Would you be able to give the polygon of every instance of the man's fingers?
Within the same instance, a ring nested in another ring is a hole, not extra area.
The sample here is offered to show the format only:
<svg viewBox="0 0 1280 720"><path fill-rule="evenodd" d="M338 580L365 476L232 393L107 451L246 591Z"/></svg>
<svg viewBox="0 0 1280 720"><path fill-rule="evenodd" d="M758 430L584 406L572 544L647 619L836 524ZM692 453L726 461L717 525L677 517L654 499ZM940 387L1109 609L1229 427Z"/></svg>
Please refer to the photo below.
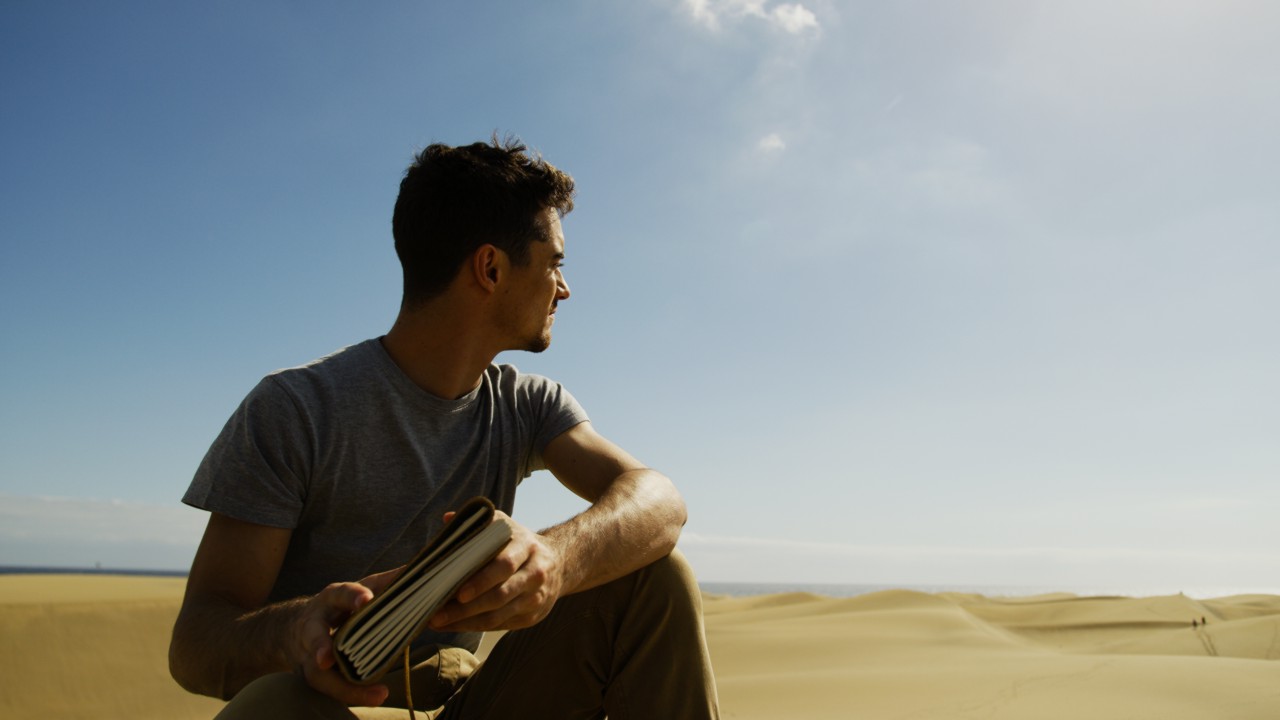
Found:
<svg viewBox="0 0 1280 720"><path fill-rule="evenodd" d="M519 593L513 584L517 579L513 577L476 595L464 596L463 590L459 591L455 597L438 610L429 623L434 630L441 630L463 619L471 620L480 615L490 613L507 605Z"/></svg>
<svg viewBox="0 0 1280 720"><path fill-rule="evenodd" d="M529 555L528 548L514 543L509 543L505 549L492 561L476 573L461 586L455 596L459 603L470 603L508 581L523 566Z"/></svg>
<svg viewBox="0 0 1280 720"><path fill-rule="evenodd" d="M539 620L551 609L546 603L547 595L540 588L531 586L524 574L517 574L504 583L465 603L453 600L440 609L430 621L430 626L437 631L480 631L496 629L516 629L530 625ZM514 618L526 616L535 618L526 624L511 624Z"/></svg>
<svg viewBox="0 0 1280 720"><path fill-rule="evenodd" d="M501 512L496 512L494 522L508 523L512 531L511 539L497 557L461 586L454 596L430 621L430 628L447 631L513 629L530 626L545 617L559 596L562 576L559 571L557 554L540 537Z"/></svg>
<svg viewBox="0 0 1280 720"><path fill-rule="evenodd" d="M476 619L481 616L491 617L498 611L502 610L508 613L516 612L518 608L507 608L508 604L515 594L510 593L501 593L497 588L467 603L461 603L454 599L437 611L430 621L430 628L441 631L454 627L458 623L464 621L468 622L468 629L481 630L496 629L496 627L482 628L475 625Z"/></svg>
<svg viewBox="0 0 1280 720"><path fill-rule="evenodd" d="M373 592L367 587L361 584L348 582L331 584L315 596L314 600L323 610L324 618L331 626L335 626L347 616L361 607L373 598Z"/></svg>
<svg viewBox="0 0 1280 720"><path fill-rule="evenodd" d="M383 591L395 581L406 566L402 566L396 568L369 576L361 580L359 584L367 588L375 595L379 594Z"/></svg>
<svg viewBox="0 0 1280 720"><path fill-rule="evenodd" d="M515 522L502 511L495 511L493 523L506 523L512 528L511 539L499 554L485 566L472 575L455 593L455 597L458 602L467 603L499 586L513 576L525 563L530 555L527 539L522 539L522 534L532 536L527 530ZM444 521L448 522L456 513L446 512Z"/></svg>
<svg viewBox="0 0 1280 720"><path fill-rule="evenodd" d="M318 691L335 699L348 706L363 706L376 707L385 702L389 692L388 686L379 684L366 686L356 685L348 682L333 669L306 668L305 677L309 685Z"/></svg>
<svg viewBox="0 0 1280 720"><path fill-rule="evenodd" d="M492 630L496 628L507 630L514 630L529 627L535 624L545 616L544 608L537 603L527 602L516 602L485 612L472 613L467 611L475 609L450 603L452 607L447 606L445 611L436 615L431 622L432 629L444 632L464 632Z"/></svg>
<svg viewBox="0 0 1280 720"><path fill-rule="evenodd" d="M373 595L369 589L357 583L340 583L330 585L313 597L301 619L297 636L301 655L297 661L306 668L315 667L323 670L331 668L335 661L332 648L332 630L353 612L370 600Z"/></svg>
<svg viewBox="0 0 1280 720"><path fill-rule="evenodd" d="M360 686L350 683L335 669L336 659L333 648L332 630L354 612L369 602L374 597L374 591L362 583L333 583L312 598L302 618L298 637L302 653L298 662L300 672L311 687L347 705L378 706L385 701L389 690L383 685ZM385 579L377 575L367 579L376 586Z"/></svg>

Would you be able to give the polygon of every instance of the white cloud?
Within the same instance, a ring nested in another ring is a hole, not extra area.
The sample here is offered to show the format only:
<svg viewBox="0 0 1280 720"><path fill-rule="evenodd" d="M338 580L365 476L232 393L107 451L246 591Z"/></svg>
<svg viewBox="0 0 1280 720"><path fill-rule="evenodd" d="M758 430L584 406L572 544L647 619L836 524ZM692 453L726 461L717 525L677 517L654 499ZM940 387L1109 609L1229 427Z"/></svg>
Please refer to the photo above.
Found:
<svg viewBox="0 0 1280 720"><path fill-rule="evenodd" d="M762 151L769 152L778 152L786 149L786 144L782 137L776 133L771 133L764 137L759 141L758 146Z"/></svg>
<svg viewBox="0 0 1280 720"><path fill-rule="evenodd" d="M797 35L811 29L816 30L820 28L816 15L802 4L796 3L785 3L767 9L764 0L683 0L684 8L695 22L713 31L720 31L723 26L722 21L739 22L746 18L753 18L764 21L770 25L787 33Z"/></svg>
<svg viewBox="0 0 1280 720"><path fill-rule="evenodd" d="M1022 585L1074 592L1110 591L1127 594L1160 594L1182 591L1200 597L1246 591L1273 592L1278 588L1257 580L1280 573L1280 554L1250 550L1218 551L1108 546L1076 546L872 545L708 535L685 531L679 544L705 582L862 583L913 585Z"/></svg>
<svg viewBox="0 0 1280 720"><path fill-rule="evenodd" d="M711 7L711 0L684 0L684 6L694 21L712 30L719 30L719 22L716 13Z"/></svg>
<svg viewBox="0 0 1280 720"><path fill-rule="evenodd" d="M682 546L690 548L713 548L718 550L747 553L773 552L782 555L801 555L854 558L886 557L899 561L923 558L941 558L947 561L985 559L1033 558L1077 562L1094 562L1119 559L1140 561L1181 560L1216 560L1224 557L1218 552L1167 549L1106 547L1062 547L1040 546L993 547L950 545L869 545L782 539L776 538L709 535L687 531L682 534ZM1253 561L1275 560L1265 553L1245 553L1240 556Z"/></svg>
<svg viewBox="0 0 1280 720"><path fill-rule="evenodd" d="M786 4L775 7L769 17L772 22L790 34L798 34L809 28L818 29L817 19L813 12L798 4Z"/></svg>
<svg viewBox="0 0 1280 720"><path fill-rule="evenodd" d="M0 564L27 566L89 566L98 561L107 567L137 569L183 569L188 565L202 534L207 514L179 504L156 504L94 499L9 495L0 493Z"/></svg>

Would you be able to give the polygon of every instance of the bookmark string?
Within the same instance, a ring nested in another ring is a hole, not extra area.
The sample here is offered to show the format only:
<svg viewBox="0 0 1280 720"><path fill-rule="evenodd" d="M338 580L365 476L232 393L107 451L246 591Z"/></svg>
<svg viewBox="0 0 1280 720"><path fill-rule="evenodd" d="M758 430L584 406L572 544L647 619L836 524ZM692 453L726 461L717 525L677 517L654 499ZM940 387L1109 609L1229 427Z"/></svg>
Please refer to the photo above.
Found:
<svg viewBox="0 0 1280 720"><path fill-rule="evenodd" d="M410 647L407 643L404 649L404 671L405 687L406 703L410 720L415 720L411 690L411 681L410 672L411 668L410 659Z"/></svg>

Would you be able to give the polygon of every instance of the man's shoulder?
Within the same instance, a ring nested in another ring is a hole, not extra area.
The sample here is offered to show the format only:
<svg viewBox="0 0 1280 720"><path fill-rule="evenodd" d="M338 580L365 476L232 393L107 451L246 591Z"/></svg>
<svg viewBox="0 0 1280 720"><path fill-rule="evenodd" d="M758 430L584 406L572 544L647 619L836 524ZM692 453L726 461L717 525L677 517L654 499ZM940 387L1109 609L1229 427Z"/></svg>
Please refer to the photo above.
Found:
<svg viewBox="0 0 1280 720"><path fill-rule="evenodd" d="M488 371L489 382L499 403L530 410L539 415L565 413L586 418L586 414L577 401L561 383L546 376L538 374L521 372L512 364L492 364Z"/></svg>
<svg viewBox="0 0 1280 720"><path fill-rule="evenodd" d="M490 386L494 389L495 405L504 409L502 414L515 418L527 432L537 458L550 441L572 427L590 419L578 401L558 382L542 375L521 372L512 364L492 364L487 371ZM535 459L533 469L542 469L541 460Z"/></svg>
<svg viewBox="0 0 1280 720"><path fill-rule="evenodd" d="M310 377L322 377L328 375L367 371L374 363L378 340L375 338L348 345L303 364L279 369L270 372L267 376L289 381Z"/></svg>
<svg viewBox="0 0 1280 720"><path fill-rule="evenodd" d="M375 338L341 348L304 364L279 369L267 374L260 385L273 387L296 397L310 397L327 394L332 391L358 386L363 379L380 373L377 354L381 350Z"/></svg>
<svg viewBox="0 0 1280 720"><path fill-rule="evenodd" d="M560 388L560 383L540 374L522 372L515 365L507 363L492 363L487 370L486 374L491 384L505 391L515 391L525 393L542 391L549 388Z"/></svg>

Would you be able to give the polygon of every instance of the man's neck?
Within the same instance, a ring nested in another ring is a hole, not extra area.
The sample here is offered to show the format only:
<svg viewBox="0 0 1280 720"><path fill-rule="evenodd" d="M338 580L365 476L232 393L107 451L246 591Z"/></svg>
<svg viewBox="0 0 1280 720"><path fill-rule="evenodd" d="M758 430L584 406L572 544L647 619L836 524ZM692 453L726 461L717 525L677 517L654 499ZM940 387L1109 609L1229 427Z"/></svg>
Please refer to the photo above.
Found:
<svg viewBox="0 0 1280 720"><path fill-rule="evenodd" d="M481 325L464 313L452 312L451 308L437 307L438 303L411 310L402 309L390 331L382 339L382 344L395 364L421 389L442 399L455 399L466 394L478 386L484 373L497 354L476 329Z"/></svg>

